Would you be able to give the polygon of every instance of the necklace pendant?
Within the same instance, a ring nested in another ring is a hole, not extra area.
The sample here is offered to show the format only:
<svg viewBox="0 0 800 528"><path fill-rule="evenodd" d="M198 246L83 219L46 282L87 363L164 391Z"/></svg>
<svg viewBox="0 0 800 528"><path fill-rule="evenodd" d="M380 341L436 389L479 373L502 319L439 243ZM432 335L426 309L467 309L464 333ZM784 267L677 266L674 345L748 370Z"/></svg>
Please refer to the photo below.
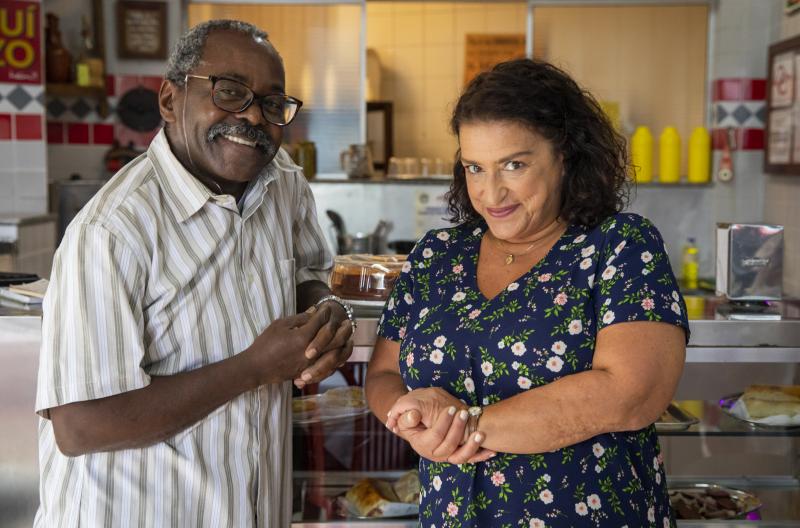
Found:
<svg viewBox="0 0 800 528"><path fill-rule="evenodd" d="M512 254L507 254L507 256L505 258L505 265L509 265L513 263L514 261L514 255Z"/></svg>

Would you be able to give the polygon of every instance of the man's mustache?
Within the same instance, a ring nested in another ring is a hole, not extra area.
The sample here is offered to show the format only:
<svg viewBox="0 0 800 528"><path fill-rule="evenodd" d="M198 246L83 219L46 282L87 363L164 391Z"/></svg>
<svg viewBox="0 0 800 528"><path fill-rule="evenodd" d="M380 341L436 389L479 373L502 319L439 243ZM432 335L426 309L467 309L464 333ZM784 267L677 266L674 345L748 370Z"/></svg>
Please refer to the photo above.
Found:
<svg viewBox="0 0 800 528"><path fill-rule="evenodd" d="M224 135L228 135L237 136L255 142L257 147L266 152L272 152L275 148L274 144L270 137L262 130L256 127L245 124L238 124L234 125L222 123L217 123L210 128L207 135L207 141L212 142L217 136Z"/></svg>

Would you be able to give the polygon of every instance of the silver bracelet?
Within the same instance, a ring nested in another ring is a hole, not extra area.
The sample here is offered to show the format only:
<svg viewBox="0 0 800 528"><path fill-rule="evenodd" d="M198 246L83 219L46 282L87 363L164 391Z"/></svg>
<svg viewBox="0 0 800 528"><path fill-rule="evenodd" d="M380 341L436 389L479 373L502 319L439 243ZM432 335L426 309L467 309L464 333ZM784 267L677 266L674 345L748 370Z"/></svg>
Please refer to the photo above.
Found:
<svg viewBox="0 0 800 528"><path fill-rule="evenodd" d="M345 301L341 298L335 295L326 295L317 301L314 306L318 307L322 304L328 301L332 301L340 305L345 311L352 328L352 331L355 332L357 325L357 321L354 315L352 307Z"/></svg>

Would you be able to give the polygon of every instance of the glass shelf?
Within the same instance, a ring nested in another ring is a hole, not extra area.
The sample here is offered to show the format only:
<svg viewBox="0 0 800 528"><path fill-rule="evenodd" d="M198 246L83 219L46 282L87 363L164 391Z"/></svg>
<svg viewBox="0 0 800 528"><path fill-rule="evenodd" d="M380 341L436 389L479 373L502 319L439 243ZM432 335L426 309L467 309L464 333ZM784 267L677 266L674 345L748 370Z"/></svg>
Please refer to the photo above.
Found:
<svg viewBox="0 0 800 528"><path fill-rule="evenodd" d="M662 437L671 436L745 437L800 437L800 427L786 428L755 426L732 417L723 411L718 402L712 401L684 401L678 403L683 410L687 410L700 419L699 423L691 426L687 429L682 431L658 431L658 435Z"/></svg>

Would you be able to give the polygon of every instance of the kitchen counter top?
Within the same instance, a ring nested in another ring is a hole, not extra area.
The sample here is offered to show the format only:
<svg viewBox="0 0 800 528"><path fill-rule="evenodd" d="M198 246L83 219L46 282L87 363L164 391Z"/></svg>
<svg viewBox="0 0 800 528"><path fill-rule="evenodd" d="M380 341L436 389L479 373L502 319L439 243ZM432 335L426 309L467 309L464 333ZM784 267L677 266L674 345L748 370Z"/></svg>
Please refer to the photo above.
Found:
<svg viewBox="0 0 800 528"><path fill-rule="evenodd" d="M23 225L45 222L50 221L55 221L58 216L54 213L41 213L37 214L27 213L22 213L4 212L0 214L0 224Z"/></svg>

